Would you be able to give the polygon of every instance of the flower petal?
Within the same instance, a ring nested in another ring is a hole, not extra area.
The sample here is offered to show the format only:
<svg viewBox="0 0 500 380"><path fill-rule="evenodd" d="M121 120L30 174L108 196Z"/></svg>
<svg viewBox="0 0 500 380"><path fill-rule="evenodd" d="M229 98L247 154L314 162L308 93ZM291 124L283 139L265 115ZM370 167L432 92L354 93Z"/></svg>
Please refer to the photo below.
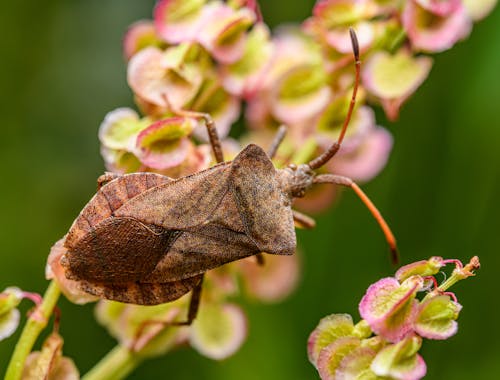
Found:
<svg viewBox="0 0 500 380"><path fill-rule="evenodd" d="M349 31L351 27L356 31L356 35L358 39L359 50L364 51L372 45L376 36L375 24L372 22L365 21L367 22L360 22L354 25L347 27L339 27L327 32L325 36L326 42L337 51L342 54L351 54L353 49Z"/></svg>
<svg viewBox="0 0 500 380"><path fill-rule="evenodd" d="M125 58L128 60L137 52L149 46L164 47L165 44L157 37L154 25L151 20L140 20L130 25L123 39L123 49Z"/></svg>
<svg viewBox="0 0 500 380"><path fill-rule="evenodd" d="M160 0L157 4L154 10L154 23L159 36L168 42L172 44L189 41L195 41L204 22L203 13L202 11L206 0Z"/></svg>
<svg viewBox="0 0 500 380"><path fill-rule="evenodd" d="M419 335L428 339L436 339L441 340L446 339L453 335L457 332L458 326L456 320L462 307L461 305L451 300L449 296L445 295L439 295L426 300L419 305L418 313L416 319L414 329Z"/></svg>
<svg viewBox="0 0 500 380"><path fill-rule="evenodd" d="M392 119L397 118L399 108L404 102L423 82L428 75L432 65L432 59L428 57L420 57L414 58L407 49L401 49L396 54L392 55L386 52L378 52L373 54L369 59L362 72L362 76L363 84L370 93L381 99L387 115Z"/></svg>
<svg viewBox="0 0 500 380"><path fill-rule="evenodd" d="M243 275L245 290L253 297L266 302L277 302L287 297L296 287L298 283L300 272L300 264L297 254L289 256L269 255L265 254L265 263L261 266L256 263L254 256L239 262Z"/></svg>
<svg viewBox="0 0 500 380"><path fill-rule="evenodd" d="M471 30L471 21L464 6L460 3L458 7L449 15L442 17L434 14L428 11L417 4L415 0L407 1L402 14L402 22L414 49L426 52L438 52L446 50L452 47L458 41L468 36Z"/></svg>
<svg viewBox="0 0 500 380"><path fill-rule="evenodd" d="M108 171L120 174L124 174L129 173L140 171L143 166L135 154L124 150L120 150L110 149L102 145L100 151L104 160L105 166Z"/></svg>
<svg viewBox="0 0 500 380"><path fill-rule="evenodd" d="M348 314L333 314L321 319L318 325L309 336L307 347L309 360L313 365L317 366L317 360L322 349L336 341L338 339L344 337L349 337L353 335L354 323L353 325L352 317Z"/></svg>
<svg viewBox="0 0 500 380"><path fill-rule="evenodd" d="M317 367L321 380L336 380L335 373L343 358L355 349L360 346L361 342L360 338L350 337L344 337L338 339L321 350L317 360Z"/></svg>
<svg viewBox="0 0 500 380"><path fill-rule="evenodd" d="M421 346L422 339L416 336L410 336L405 339L395 344L386 346L375 357L371 365L373 372L379 376L385 376L391 379L404 380L418 380L425 376L426 372L426 366L421 356L417 354Z"/></svg>
<svg viewBox="0 0 500 380"><path fill-rule="evenodd" d="M230 64L235 62L243 56L247 29L255 22L255 15L249 8L241 8L236 10L218 0L207 5L204 9L204 17L205 23L199 36L199 42L213 55L215 59L223 63Z"/></svg>
<svg viewBox="0 0 500 380"><path fill-rule="evenodd" d="M438 273L440 269L445 265L442 257L435 256L427 260L423 260L419 261L403 266L396 271L395 278L400 282L401 282L414 275L419 275L423 277L427 276L431 276Z"/></svg>
<svg viewBox="0 0 500 380"><path fill-rule="evenodd" d="M139 133L137 137L136 146L138 150L137 156L143 164L155 169L165 169L177 166L183 162L186 158L189 150L189 140L185 137L190 134L196 124L196 120L191 118L179 117L174 117L162 120L154 123Z"/></svg>
<svg viewBox="0 0 500 380"><path fill-rule="evenodd" d="M379 378L374 374L370 368L370 364L377 353L373 349L366 347L360 347L353 350L342 359L335 374L335 380L378 380Z"/></svg>
<svg viewBox="0 0 500 380"><path fill-rule="evenodd" d="M497 5L497 0L462 0L467 12L474 21L478 21L482 19L488 15L493 9Z"/></svg>
<svg viewBox="0 0 500 380"><path fill-rule="evenodd" d="M239 118L241 106L239 99L226 92L224 88L214 81L207 81L202 87L201 91L194 100L190 108L195 111L209 114L212 118L216 126L217 133L220 139L226 138L232 125ZM196 137L205 142L209 141L206 125L204 121L200 121L197 125L193 133Z"/></svg>
<svg viewBox="0 0 500 380"><path fill-rule="evenodd" d="M216 305L218 304L204 304L200 309L197 318L193 323L190 330L190 343L196 350L206 357L218 360L224 359L235 353L243 343L247 335L247 324L245 315L241 309L237 306L232 304Z"/></svg>
<svg viewBox="0 0 500 380"><path fill-rule="evenodd" d="M129 108L118 108L108 113L101 124L98 133L101 144L107 148L111 149L133 151L135 147L135 141L138 133L150 123L147 119L141 122L137 113L133 110Z"/></svg>
<svg viewBox="0 0 500 380"><path fill-rule="evenodd" d="M353 151L340 154L328 165L329 169L336 174L345 175L357 181L364 182L368 181L375 177L385 166L388 160L393 144L393 138L389 131L381 127L374 127L357 148Z"/></svg>
<svg viewBox="0 0 500 380"><path fill-rule="evenodd" d="M359 305L359 311L362 318L366 320L374 332L390 341L397 341L405 336L412 328L417 306L417 302L415 298L417 291L423 287L423 279L419 276L412 276L400 285L398 281L394 278L384 278L371 285L362 299Z"/></svg>
<svg viewBox="0 0 500 380"><path fill-rule="evenodd" d="M440 16L445 16L449 15L455 11L460 7L461 0L415 0L421 7L434 14Z"/></svg>
<svg viewBox="0 0 500 380"><path fill-rule="evenodd" d="M135 94L147 102L164 107L170 105L176 109L180 109L195 96L202 82L202 75L200 69L197 64L193 63L186 64L184 61L190 49L189 45L181 45L169 48L164 52L157 48L153 47L148 47L142 50L133 56L129 62L128 66L127 75L128 82ZM168 96L168 102L164 97Z"/></svg>
<svg viewBox="0 0 500 380"><path fill-rule="evenodd" d="M14 333L18 326L20 321L20 311L14 308L9 311L0 314L0 341L5 339L9 337Z"/></svg>
<svg viewBox="0 0 500 380"><path fill-rule="evenodd" d="M250 97L258 91L262 85L265 70L269 65L273 49L273 44L270 38L270 33L268 28L265 24L259 23L249 32L245 45L243 55L239 60L232 64L222 67L221 71L222 83L225 89L232 94L246 98Z"/></svg>

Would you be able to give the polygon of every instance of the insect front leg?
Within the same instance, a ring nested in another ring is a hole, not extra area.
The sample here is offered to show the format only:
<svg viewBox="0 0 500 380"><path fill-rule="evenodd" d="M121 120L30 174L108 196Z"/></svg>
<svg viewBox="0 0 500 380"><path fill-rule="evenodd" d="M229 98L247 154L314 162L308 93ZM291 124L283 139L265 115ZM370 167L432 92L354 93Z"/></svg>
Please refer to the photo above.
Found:
<svg viewBox="0 0 500 380"><path fill-rule="evenodd" d="M203 281L204 276L202 275L199 283L192 291L191 297L188 309L187 318L185 321L169 321L169 322L158 320L151 320L143 322L138 328L131 346L131 351L139 351L142 347L144 343L141 339L147 327L153 325L159 325L165 328L170 327L184 326L188 326L192 324L196 317L198 313L201 296Z"/></svg>
<svg viewBox="0 0 500 380"><path fill-rule="evenodd" d="M223 152L220 140L217 131L215 123L209 113L193 111L178 109L174 108L170 102L167 95L163 93L163 97L169 109L173 111L177 115L188 117L199 118L203 119L206 126L211 146L217 163L224 162Z"/></svg>
<svg viewBox="0 0 500 380"><path fill-rule="evenodd" d="M283 140L286 134L287 129L285 125L281 125L276 133L275 137L274 138L268 151L268 155L270 159L274 158L279 148L279 147Z"/></svg>
<svg viewBox="0 0 500 380"><path fill-rule="evenodd" d="M258 266L264 266L265 264L265 258L263 254L264 253L259 253L255 255L256 261Z"/></svg>
<svg viewBox="0 0 500 380"><path fill-rule="evenodd" d="M307 229L311 229L315 228L316 224L315 220L307 215L306 215L295 210L292 210L293 214L294 221L297 227Z"/></svg>

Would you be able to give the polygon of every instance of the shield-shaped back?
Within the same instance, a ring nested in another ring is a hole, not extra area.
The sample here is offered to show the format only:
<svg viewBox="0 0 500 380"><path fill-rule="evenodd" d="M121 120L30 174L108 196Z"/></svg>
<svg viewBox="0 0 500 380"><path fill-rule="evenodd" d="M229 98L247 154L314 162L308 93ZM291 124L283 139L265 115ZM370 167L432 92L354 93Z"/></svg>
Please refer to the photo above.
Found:
<svg viewBox="0 0 500 380"><path fill-rule="evenodd" d="M288 195L282 190L277 171L268 156L258 145L250 144L233 160L229 180L230 190L234 197L247 234L256 244L261 251L272 254L289 255L294 253L296 248L296 239L293 216Z"/></svg>

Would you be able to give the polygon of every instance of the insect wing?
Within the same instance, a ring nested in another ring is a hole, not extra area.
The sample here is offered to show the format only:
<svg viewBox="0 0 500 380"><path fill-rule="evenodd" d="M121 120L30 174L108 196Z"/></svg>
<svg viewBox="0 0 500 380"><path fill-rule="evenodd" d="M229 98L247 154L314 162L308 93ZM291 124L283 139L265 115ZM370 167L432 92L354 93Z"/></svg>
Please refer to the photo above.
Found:
<svg viewBox="0 0 500 380"><path fill-rule="evenodd" d="M185 230L199 226L208 220L213 214L221 202L228 189L227 183L230 172L230 164L223 163L206 170L151 188L132 199L115 212L116 217L128 217L136 219L146 224L152 224L173 230Z"/></svg>

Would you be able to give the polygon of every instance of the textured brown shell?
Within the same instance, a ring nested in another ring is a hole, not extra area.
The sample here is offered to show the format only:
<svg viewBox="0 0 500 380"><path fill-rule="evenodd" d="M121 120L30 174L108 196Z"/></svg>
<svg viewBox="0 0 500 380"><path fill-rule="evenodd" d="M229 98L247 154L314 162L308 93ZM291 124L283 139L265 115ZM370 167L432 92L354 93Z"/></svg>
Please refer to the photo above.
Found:
<svg viewBox="0 0 500 380"><path fill-rule="evenodd" d="M121 176L104 185L87 204L80 213L71 226L66 239L65 246L70 249L75 247L78 241L89 233L95 226L111 216L120 207L131 199L149 189L173 181L168 177L153 173L134 173Z"/></svg>

